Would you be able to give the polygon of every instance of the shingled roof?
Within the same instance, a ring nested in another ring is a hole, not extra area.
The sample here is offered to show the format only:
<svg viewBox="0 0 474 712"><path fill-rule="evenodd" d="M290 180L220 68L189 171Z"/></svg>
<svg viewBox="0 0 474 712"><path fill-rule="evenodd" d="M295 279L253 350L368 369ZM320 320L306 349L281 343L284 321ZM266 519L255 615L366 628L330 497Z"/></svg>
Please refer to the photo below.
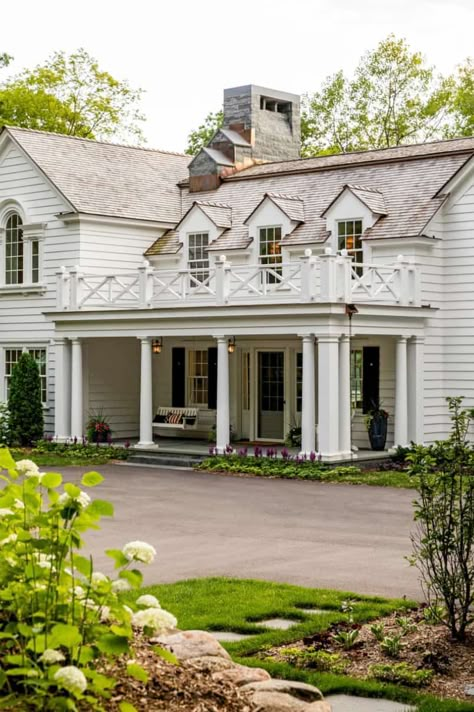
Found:
<svg viewBox="0 0 474 712"><path fill-rule="evenodd" d="M382 193L378 190L370 187L350 185L345 185L342 190L322 213L321 217L325 216L329 210L336 202L343 193L348 190L362 202L373 213L377 215L386 215L387 213L384 200Z"/></svg>
<svg viewBox="0 0 474 712"><path fill-rule="evenodd" d="M75 212L121 218L126 218L160 222L176 223L181 217L180 194L177 182L187 176L187 167L191 157L157 150L100 142L46 132L5 126L2 132L7 132L19 146L23 149L66 199Z"/></svg>
<svg viewBox="0 0 474 712"><path fill-rule="evenodd" d="M183 246L179 239L179 234L174 230L168 230L149 247L143 255L146 257L161 255L173 255L178 253Z"/></svg>
<svg viewBox="0 0 474 712"><path fill-rule="evenodd" d="M248 239L241 228L250 214L268 193L300 198L304 207L304 222L282 240L282 244L291 245L324 242L328 236L326 220L321 214L348 184L363 192L366 200L376 201L372 205L381 217L364 235L368 238L396 238L422 234L427 223L444 200L444 195L435 195L474 153L474 138L471 138L346 155L321 157L314 159L267 164L250 168L225 179L216 191L200 193L200 199L221 201L232 207L232 229L223 234L213 245L211 249L232 249L236 244L243 247ZM183 210L187 209L196 195L183 192ZM293 171L282 170L290 165ZM250 171L252 179L246 179Z"/></svg>

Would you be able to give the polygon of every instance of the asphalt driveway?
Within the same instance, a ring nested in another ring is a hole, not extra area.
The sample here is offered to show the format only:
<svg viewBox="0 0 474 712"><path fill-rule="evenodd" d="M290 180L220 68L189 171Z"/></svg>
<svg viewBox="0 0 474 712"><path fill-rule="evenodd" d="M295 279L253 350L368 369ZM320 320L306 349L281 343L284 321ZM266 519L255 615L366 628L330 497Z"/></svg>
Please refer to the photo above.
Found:
<svg viewBox="0 0 474 712"><path fill-rule="evenodd" d="M144 568L146 583L170 582L186 578L219 575L265 579L303 585L393 596L421 597L416 571L403 558L410 553L410 530L412 526L412 491L349 485L326 484L304 481L252 479L189 471L122 465L109 465L96 468L107 478L96 495L113 502L115 509L114 520L103 520L103 529L88 536L88 546L92 552L96 569L111 572L110 560L102 552L108 548L121 548L127 541L137 539L153 543L158 553L154 564ZM81 473L93 468L64 468L68 480L78 481Z"/></svg>

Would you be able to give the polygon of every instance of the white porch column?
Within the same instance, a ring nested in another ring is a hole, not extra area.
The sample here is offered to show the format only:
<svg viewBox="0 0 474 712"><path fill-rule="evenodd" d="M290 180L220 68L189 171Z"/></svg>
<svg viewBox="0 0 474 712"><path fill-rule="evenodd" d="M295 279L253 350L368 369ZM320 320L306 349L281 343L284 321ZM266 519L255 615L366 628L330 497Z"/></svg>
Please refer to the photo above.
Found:
<svg viewBox="0 0 474 712"><path fill-rule="evenodd" d="M316 427L315 414L315 355L314 334L302 336L302 353L303 363L302 396L301 431L301 454L309 454L316 451L316 444L315 431Z"/></svg>
<svg viewBox="0 0 474 712"><path fill-rule="evenodd" d="M71 373L71 437L81 439L84 433L83 392L83 373L82 350L82 343L80 338L71 338L72 348Z"/></svg>
<svg viewBox="0 0 474 712"><path fill-rule="evenodd" d="M152 384L152 339L149 337L140 338L141 350L140 392L140 436L139 441L135 447L141 449L156 449L157 447L153 441L153 430L152 423L153 419Z"/></svg>
<svg viewBox="0 0 474 712"><path fill-rule="evenodd" d="M339 337L335 335L325 335L318 338L318 448L323 460L338 459L339 453Z"/></svg>
<svg viewBox="0 0 474 712"><path fill-rule="evenodd" d="M216 337L217 343L217 402L216 425L216 448L218 453L224 453L227 445L230 443L230 418L229 395L229 366L228 339L224 336Z"/></svg>
<svg viewBox="0 0 474 712"><path fill-rule="evenodd" d="M54 428L55 438L57 441L64 442L70 437L71 431L71 356L69 342L63 338L54 339L55 367L55 424Z"/></svg>
<svg viewBox="0 0 474 712"><path fill-rule="evenodd" d="M341 456L350 456L351 452L351 394L350 371L350 341L348 335L343 335L340 340L339 347L339 445Z"/></svg>
<svg viewBox="0 0 474 712"><path fill-rule="evenodd" d="M395 422L394 427L395 431L394 440L394 447L408 445L408 421L407 400L408 394L407 371L407 337L401 336L396 339L396 350L395 367L396 371L395 378Z"/></svg>
<svg viewBox="0 0 474 712"><path fill-rule="evenodd" d="M424 337L419 336L415 336L408 341L408 351L407 355L408 369L408 441L412 441L419 444L424 442Z"/></svg>

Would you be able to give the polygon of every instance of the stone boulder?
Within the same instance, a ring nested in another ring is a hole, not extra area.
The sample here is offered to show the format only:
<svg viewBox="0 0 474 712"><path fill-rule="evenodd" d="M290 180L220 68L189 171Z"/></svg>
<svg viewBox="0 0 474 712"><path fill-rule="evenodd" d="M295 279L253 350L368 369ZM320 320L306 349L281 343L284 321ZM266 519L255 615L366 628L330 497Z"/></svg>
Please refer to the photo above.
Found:
<svg viewBox="0 0 474 712"><path fill-rule="evenodd" d="M249 667L239 664L235 664L226 670L216 671L212 673L212 678L217 681L230 682L238 686L247 685L250 683L265 681L270 680L271 678L268 672L263 669L254 667Z"/></svg>
<svg viewBox="0 0 474 712"><path fill-rule="evenodd" d="M223 658L230 660L230 655L211 634L203 631L198 631L188 630L184 631L174 632L170 634L163 634L158 637L151 639L150 643L164 646L172 651L178 660L187 661L196 658L214 657Z"/></svg>
<svg viewBox="0 0 474 712"><path fill-rule="evenodd" d="M259 682L253 682L246 685L244 689L255 692L276 693L283 693L304 702L313 702L322 700L323 696L319 689L311 685L305 683L280 679L270 679L270 680Z"/></svg>

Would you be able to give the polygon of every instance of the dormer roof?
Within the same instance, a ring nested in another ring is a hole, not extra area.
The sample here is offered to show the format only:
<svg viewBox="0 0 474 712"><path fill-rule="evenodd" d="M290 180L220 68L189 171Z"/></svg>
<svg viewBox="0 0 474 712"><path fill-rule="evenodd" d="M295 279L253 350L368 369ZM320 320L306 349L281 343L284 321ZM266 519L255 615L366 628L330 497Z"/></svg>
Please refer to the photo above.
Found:
<svg viewBox="0 0 474 712"><path fill-rule="evenodd" d="M258 209L266 200L270 200L292 221L300 223L304 222L304 205L303 200L299 196L267 192L248 216L243 223L247 224Z"/></svg>
<svg viewBox="0 0 474 712"><path fill-rule="evenodd" d="M190 207L185 213L175 228L177 231L185 219L186 219L193 209L198 208L211 220L216 227L224 229L230 228L232 224L232 210L229 205L212 201L194 201Z"/></svg>
<svg viewBox="0 0 474 712"><path fill-rule="evenodd" d="M387 215L387 212L383 195L381 191L375 188L365 186L349 184L345 184L336 196L325 209L321 215L323 218L347 190L349 191L365 205L373 214L381 216Z"/></svg>
<svg viewBox="0 0 474 712"><path fill-rule="evenodd" d="M216 133L212 140L213 141L218 141L220 134L227 140L231 143L236 146L245 147L251 147L251 144L238 133L237 131L229 129L221 128Z"/></svg>
<svg viewBox="0 0 474 712"><path fill-rule="evenodd" d="M168 230L161 236L148 248L144 254L145 257L160 255L173 255L178 253L182 249L182 244L179 239L179 234L174 230Z"/></svg>

